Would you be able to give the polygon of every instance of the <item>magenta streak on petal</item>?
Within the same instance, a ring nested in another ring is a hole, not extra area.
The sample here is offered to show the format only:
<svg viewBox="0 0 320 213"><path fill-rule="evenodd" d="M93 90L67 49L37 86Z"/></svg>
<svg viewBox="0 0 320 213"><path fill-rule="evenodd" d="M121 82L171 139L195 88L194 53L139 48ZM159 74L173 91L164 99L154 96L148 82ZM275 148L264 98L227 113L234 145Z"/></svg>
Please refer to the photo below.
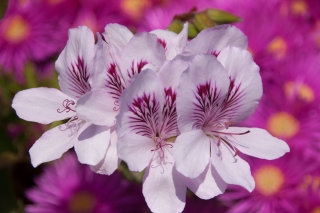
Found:
<svg viewBox="0 0 320 213"><path fill-rule="evenodd" d="M196 128L201 128L211 121L212 119L216 114L217 109L219 106L217 102L219 95L216 86L214 89L211 85L211 82L205 82L207 83L197 86L197 90L195 93L195 97L198 101L199 102L193 104L197 107L193 110L195 110L194 115L193 115L196 121L194 124L195 129Z"/></svg>
<svg viewBox="0 0 320 213"><path fill-rule="evenodd" d="M162 114L162 123L159 130L160 135L167 138L169 137L176 136L180 133L179 132L177 124L177 120L176 103L176 91L173 91L171 87L170 88L166 88L164 89L165 93L165 103L163 107Z"/></svg>
<svg viewBox="0 0 320 213"><path fill-rule="evenodd" d="M241 86L241 82L239 85L235 85L235 81L230 79L230 84L227 96L226 98L221 105L219 111L220 109L220 112L216 119L218 121L224 118L226 118L229 120L240 107L241 107L240 100L243 96L244 95L243 93L239 91ZM228 121L231 122L232 122L232 120Z"/></svg>
<svg viewBox="0 0 320 213"><path fill-rule="evenodd" d="M140 73L143 67L147 64L149 64L146 61L140 60L141 61L137 63L135 67L135 63L136 62L132 61L131 69L132 70L128 71L128 77L131 78L132 78L133 75Z"/></svg>
<svg viewBox="0 0 320 213"><path fill-rule="evenodd" d="M148 137L153 139L153 138L157 136L157 130L159 119L159 114L158 116L160 106L158 101L155 96L155 94L144 94L140 97L138 97L134 99L131 105L132 106L128 106L129 110L134 114L128 118L130 119L129 124L133 124L129 127L137 134Z"/></svg>
<svg viewBox="0 0 320 213"><path fill-rule="evenodd" d="M71 111L76 112L75 110L70 108L70 105L75 105L75 102L71 100L67 99L65 99L62 103L62 105L64 108L62 111L59 107L57 110L58 113L61 113L66 112L67 113Z"/></svg>
<svg viewBox="0 0 320 213"><path fill-rule="evenodd" d="M209 54L216 56L214 57L219 57L217 56L221 53L219 52L217 52L216 50L212 52Z"/></svg>
<svg viewBox="0 0 320 213"><path fill-rule="evenodd" d="M161 39L158 38L157 41L166 49L167 44L166 44L165 40Z"/></svg>
<svg viewBox="0 0 320 213"><path fill-rule="evenodd" d="M113 99L115 100L114 105L115 105L114 109L115 111L119 110L119 99L121 94L124 89L124 87L118 74L116 70L116 65L113 63L111 63L109 68L107 70L107 82L106 87L110 89L109 94L111 94Z"/></svg>
<svg viewBox="0 0 320 213"><path fill-rule="evenodd" d="M87 68L85 65L83 60L79 58L78 57L76 64L77 65L72 64L72 69L69 68L67 74L68 74L68 78L70 82L69 84L70 88L68 88L78 94L76 97L78 98L87 92L91 91L91 87L88 81L88 80L90 76L88 72L87 73Z"/></svg>

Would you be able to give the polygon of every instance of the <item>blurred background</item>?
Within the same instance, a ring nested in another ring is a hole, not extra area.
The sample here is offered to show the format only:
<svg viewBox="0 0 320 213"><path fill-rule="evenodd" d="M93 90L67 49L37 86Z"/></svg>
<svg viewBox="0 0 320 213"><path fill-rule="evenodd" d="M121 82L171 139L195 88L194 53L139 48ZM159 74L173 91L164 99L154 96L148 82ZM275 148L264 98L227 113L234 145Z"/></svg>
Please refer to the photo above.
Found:
<svg viewBox="0 0 320 213"><path fill-rule="evenodd" d="M47 130L59 124L43 125L24 121L18 118L11 106L12 99L17 92L24 89L36 87L58 87L57 74L54 69L54 63L67 41L69 28L85 25L95 32L103 32L105 25L109 23L117 23L125 25L134 32L149 31L160 28L179 32L184 22L189 21L189 37L193 38L203 29L226 23L231 23L237 26L248 36L249 44L248 49L259 66L263 81L264 94L258 107L252 116L239 125L264 128L273 135L287 141L292 151L278 160L268 161L243 156L250 164L252 174L256 182L256 189L251 194L240 187L230 186L225 194L210 200L200 200L190 192L187 193L187 204L184 212L273 213L320 213L320 65L320 0L130 0L9 0L1 0L0 7L0 169L0 213L26 212L51 213L63 212L78 213L101 212L149 212L142 195L141 186L142 174L129 172L125 164L121 164L117 172L110 176L105 176L93 173L87 166L79 164L72 149L59 160L44 164L36 168L32 168L28 151L34 142Z"/></svg>

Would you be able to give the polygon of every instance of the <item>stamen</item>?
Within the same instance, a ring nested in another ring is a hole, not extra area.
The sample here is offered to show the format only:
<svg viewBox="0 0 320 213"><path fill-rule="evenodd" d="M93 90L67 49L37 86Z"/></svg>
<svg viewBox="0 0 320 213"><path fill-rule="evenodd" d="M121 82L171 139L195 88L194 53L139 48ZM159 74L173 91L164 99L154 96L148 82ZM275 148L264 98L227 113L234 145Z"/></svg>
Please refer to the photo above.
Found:
<svg viewBox="0 0 320 213"><path fill-rule="evenodd" d="M155 138L156 148L151 150L151 151L155 151L159 150L157 157L155 157L151 162L156 161L157 165L151 165L151 168L156 168L160 166L161 166L161 174L165 173L164 172L164 165L169 164L173 164L173 162L166 162L167 157L164 154L164 149L167 145L169 148L173 148L173 145L168 143L163 139L159 137L157 137Z"/></svg>
<svg viewBox="0 0 320 213"><path fill-rule="evenodd" d="M59 113L67 112L65 113L67 113L71 111L73 112L77 112L69 107L71 106L69 105L75 105L75 102L71 100L67 99L66 99L62 102L62 106L65 108L63 110L59 109L61 108L57 109L58 114Z"/></svg>
<svg viewBox="0 0 320 213"><path fill-rule="evenodd" d="M217 131L213 131L211 132L221 134L232 135L242 135L250 133L249 129L248 131L241 133L233 133L221 132Z"/></svg>
<svg viewBox="0 0 320 213"><path fill-rule="evenodd" d="M76 116L72 118L66 123L64 125L65 128L64 129L62 125L58 127L61 131L65 131L69 129L71 133L68 136L70 137L78 132L78 131L82 126L85 122L84 120L80 119Z"/></svg>
<svg viewBox="0 0 320 213"><path fill-rule="evenodd" d="M119 111L120 109L120 105L118 100L117 99L114 103L115 107L113 107L113 111Z"/></svg>

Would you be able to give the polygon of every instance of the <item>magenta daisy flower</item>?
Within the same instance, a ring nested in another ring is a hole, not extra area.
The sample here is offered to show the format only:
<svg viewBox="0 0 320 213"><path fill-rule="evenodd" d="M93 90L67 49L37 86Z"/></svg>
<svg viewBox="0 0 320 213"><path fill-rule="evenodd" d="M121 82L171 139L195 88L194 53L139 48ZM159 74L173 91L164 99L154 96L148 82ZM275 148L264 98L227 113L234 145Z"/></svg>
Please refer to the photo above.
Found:
<svg viewBox="0 0 320 213"><path fill-rule="evenodd" d="M55 213L59 212L80 213L86 213L91 212L100 213L141 212L144 205L142 195L138 187L124 180L119 173L115 172L112 176L105 176L93 173L89 167L78 163L75 155L70 153L65 155L62 159L55 162L51 165L45 168L44 174L36 179L37 186L27 191L26 195L34 204L27 206L25 210L30 213Z"/></svg>
<svg viewBox="0 0 320 213"><path fill-rule="evenodd" d="M299 213L300 212L320 213L320 175L318 170L316 170L316 174L309 174L304 177L304 180L300 187L303 191L304 195L300 203Z"/></svg>
<svg viewBox="0 0 320 213"><path fill-rule="evenodd" d="M291 148L297 151L305 158L311 158L318 161L320 150L320 136L319 132L320 126L319 122L320 116L319 112L320 108L318 104L320 99L319 94L315 91L319 91L318 77L319 67L317 60L317 56L310 55L305 57L292 57L280 64L277 68L272 71L266 72L265 83L265 92L260 104L254 114L243 123L247 126L256 126L267 129L273 136L278 137L286 141Z"/></svg>
<svg viewBox="0 0 320 213"><path fill-rule="evenodd" d="M255 189L250 193L243 189L237 186L230 186L228 192L218 198L230 207L227 213L237 213L241 212L252 213L271 213L286 212L295 213L300 212L298 209L299 199L304 195L298 187L307 173L312 170L312 164L303 162L295 157L294 153L291 153L279 159L272 161L249 159L248 161L251 167L252 173L256 183Z"/></svg>
<svg viewBox="0 0 320 213"><path fill-rule="evenodd" d="M43 9L41 4L33 1L31 5L19 5L16 1L12 1L4 17L0 22L0 66L4 68L7 71L13 71L18 80L23 80L23 68L27 61L40 61L45 59L58 51L58 48L56 42L60 35L54 31L53 24L50 17L48 17Z"/></svg>

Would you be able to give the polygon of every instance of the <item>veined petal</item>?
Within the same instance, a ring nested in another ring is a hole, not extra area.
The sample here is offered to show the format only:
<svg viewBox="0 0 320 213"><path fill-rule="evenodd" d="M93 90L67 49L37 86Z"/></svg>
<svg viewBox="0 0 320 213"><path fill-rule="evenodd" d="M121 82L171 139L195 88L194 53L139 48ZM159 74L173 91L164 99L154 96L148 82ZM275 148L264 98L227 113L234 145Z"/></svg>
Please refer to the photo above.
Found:
<svg viewBox="0 0 320 213"><path fill-rule="evenodd" d="M21 91L16 94L13 100L12 105L16 112L19 117L23 119L28 121L32 121L44 124L48 124L54 121L66 119L76 115L75 108L76 100L56 89L52 88L44 88L34 88Z"/></svg>
<svg viewBox="0 0 320 213"><path fill-rule="evenodd" d="M227 144L221 142L219 147L214 141L212 141L211 148L211 160L212 164L215 168L221 177L226 183L231 184L239 185L245 188L251 193L254 188L255 182L251 174L249 164L238 156L233 156L233 152L229 148Z"/></svg>
<svg viewBox="0 0 320 213"><path fill-rule="evenodd" d="M117 24L107 24L105 28L105 33L104 31L103 35L106 41L110 46L111 49L110 54L115 62L119 63L120 62L120 57L123 50L133 36L133 34L127 27Z"/></svg>
<svg viewBox="0 0 320 213"><path fill-rule="evenodd" d="M159 128L160 117L162 112L162 108L164 101L165 95L163 86L157 76L155 72L151 70L146 70L133 78L130 87L123 91L123 93L121 97L120 112L117 118L117 126L118 136L120 137L127 132L131 132L137 134L151 138L155 137L158 126Z"/></svg>
<svg viewBox="0 0 320 213"><path fill-rule="evenodd" d="M159 71L165 59L165 53L164 49L161 44L157 40L156 35L148 33L135 34L123 50L121 57L121 63L119 64L120 70L124 79L126 85L124 86L126 87L128 86L131 78L135 75L148 68L156 72Z"/></svg>
<svg viewBox="0 0 320 213"><path fill-rule="evenodd" d="M115 130L111 131L110 142L109 146L106 153L104 157L97 165L91 166L90 165L91 170L97 173L102 174L109 175L111 174L118 168L120 161L118 157L117 150L117 139L118 141L117 135Z"/></svg>
<svg viewBox="0 0 320 213"><path fill-rule="evenodd" d="M212 165L213 164L209 163L206 168L201 175L197 177L192 179L188 177L186 182L189 189L195 193L199 198L204 199L210 199L220 194L224 193L227 187L227 183L223 180Z"/></svg>
<svg viewBox="0 0 320 213"><path fill-rule="evenodd" d="M230 25L221 25L206 29L200 32L197 37L193 39L187 44L185 48L185 52L195 54L199 54L203 53L210 54L217 56L225 47L232 46L237 47L241 49L247 49L248 43L247 37L237 27Z"/></svg>
<svg viewBox="0 0 320 213"><path fill-rule="evenodd" d="M109 127L115 125L115 117L119 111L119 103L115 100L113 98L111 94L109 94L107 90L99 89L100 90L95 90L88 93L84 95L78 100L76 109L78 117L85 120L97 125L105 125Z"/></svg>
<svg viewBox="0 0 320 213"><path fill-rule="evenodd" d="M176 171L173 167L173 163L168 163L164 165L165 169L158 167L153 168L149 166L146 170L144 177L143 186L143 194L148 205L151 211L157 213L157 212L162 213L182 212L184 208L185 204L186 188L185 182L183 176ZM164 155L167 157L169 162L173 162L172 156L168 152Z"/></svg>
<svg viewBox="0 0 320 213"><path fill-rule="evenodd" d="M77 139L77 134L72 134L72 130L69 128L65 128L65 124L63 124L47 131L33 144L29 151L32 165L35 167L42 163L51 161L59 158L68 150L73 147L74 143Z"/></svg>
<svg viewBox="0 0 320 213"><path fill-rule="evenodd" d="M224 68L214 56L208 55L197 55L192 60L188 69L182 73L177 91L177 103L178 125L180 132L186 132L201 128L205 125L213 121L217 115L217 111L222 102L225 98L228 91L230 81Z"/></svg>
<svg viewBox="0 0 320 213"><path fill-rule="evenodd" d="M204 134L202 130L194 130L189 132L183 133L177 137L173 147L172 152L177 170L185 176L191 178L195 178L199 176L203 172L207 166L210 160L210 141L208 137Z"/></svg>
<svg viewBox="0 0 320 213"><path fill-rule="evenodd" d="M260 158L270 160L278 158L284 155L285 153L290 151L289 145L283 141L273 136L263 129L256 128L234 127L229 127L229 128L221 131L222 132L229 133L225 135L221 134L226 140L231 142L231 144L235 146L236 150L237 149L243 153L248 155ZM249 131L247 130L251 131L247 134L240 134Z"/></svg>
<svg viewBox="0 0 320 213"><path fill-rule="evenodd" d="M95 42L93 32L87 27L83 26L75 29L69 30L69 39L66 46L59 56L55 64L56 69L59 74L59 83L61 91L65 93L74 98L78 98L87 92L91 90L90 80L92 73L92 60L94 56L94 46Z"/></svg>
<svg viewBox="0 0 320 213"><path fill-rule="evenodd" d="M262 95L262 82L261 77L259 73L259 68L254 62L250 53L246 50L242 50L238 48L232 47L228 47L223 50L218 57L218 59L226 69L230 79L230 84L229 88L228 95L225 102L220 106L220 113L219 120L222 119L229 121L227 122L237 123L243 120L252 114L257 106L260 99Z"/></svg>
<svg viewBox="0 0 320 213"><path fill-rule="evenodd" d="M154 30L149 33L154 34L157 36L158 40L158 41L165 49L165 51L168 47L168 46L173 39L177 36L177 34L168 30L159 29L155 29L157 30Z"/></svg>
<svg viewBox="0 0 320 213"><path fill-rule="evenodd" d="M154 141L150 138L142 136L137 134L128 133L118 138L118 142L117 146L118 154L119 158L123 160L127 163L130 170L132 171L136 171L140 172L144 169L150 164L153 154L152 149L154 149L155 145Z"/></svg>
<svg viewBox="0 0 320 213"><path fill-rule="evenodd" d="M91 165L95 165L99 163L103 158L106 152L110 142L110 128L103 126L91 125L86 123L86 125L82 127L83 131L79 134L78 139L79 140L74 143L74 147L78 157L79 162L85 164Z"/></svg>

